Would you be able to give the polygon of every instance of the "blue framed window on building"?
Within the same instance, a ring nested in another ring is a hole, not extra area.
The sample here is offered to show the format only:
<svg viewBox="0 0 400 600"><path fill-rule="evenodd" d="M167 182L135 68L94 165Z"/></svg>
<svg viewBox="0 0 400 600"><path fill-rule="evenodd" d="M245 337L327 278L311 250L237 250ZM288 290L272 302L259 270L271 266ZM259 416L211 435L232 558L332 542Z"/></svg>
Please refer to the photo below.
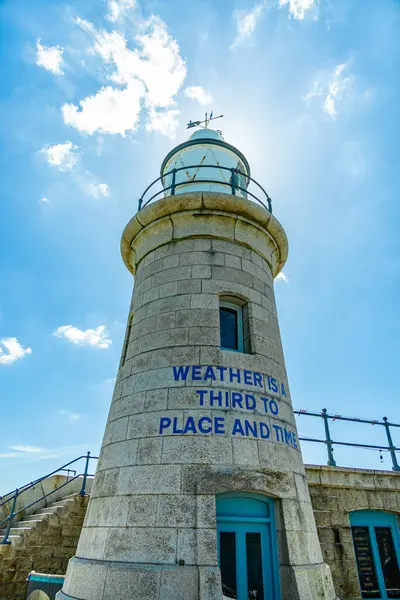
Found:
<svg viewBox="0 0 400 600"><path fill-rule="evenodd" d="M244 339L243 316L243 306L229 299L229 301L221 298L219 307L220 321L220 341L221 349L242 352L244 352Z"/></svg>
<svg viewBox="0 0 400 600"><path fill-rule="evenodd" d="M218 553L224 597L240 600L280 600L279 562L277 549L274 504L272 499L257 494L245 493L230 493L217 496L216 502L217 512L217 531Z"/></svg>
<svg viewBox="0 0 400 600"><path fill-rule="evenodd" d="M396 515L377 511L355 511L350 514L350 522L362 598L378 600L400 600L400 540L399 527Z"/></svg>

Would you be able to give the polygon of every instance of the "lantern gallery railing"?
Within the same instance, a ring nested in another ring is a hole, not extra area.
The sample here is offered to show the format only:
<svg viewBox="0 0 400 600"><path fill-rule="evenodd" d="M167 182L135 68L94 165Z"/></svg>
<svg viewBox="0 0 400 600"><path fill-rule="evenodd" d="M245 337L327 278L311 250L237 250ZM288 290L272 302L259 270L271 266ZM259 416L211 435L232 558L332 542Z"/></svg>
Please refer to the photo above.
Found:
<svg viewBox="0 0 400 600"><path fill-rule="evenodd" d="M138 207L139 211L155 199L162 194L175 195L177 189L186 186L193 184L212 184L229 188L229 193L237 196L236 192L242 192L245 196L249 196L271 213L272 213L272 204L271 199L263 187L255 180L247 174L242 172L238 169L225 167L220 165L200 164L171 169L165 173L150 184L146 189L139 200ZM221 179L207 179L197 178L197 172L194 176L182 181L176 181L176 174L182 171L188 172L191 169L201 169L203 168L214 168L220 171L226 171L230 172L229 182ZM171 176L171 185L164 187L156 192L148 198L147 195L150 189L158 183L164 184L165 179ZM260 191L261 198L249 191L247 188L240 185L243 181L252 182Z"/></svg>
<svg viewBox="0 0 400 600"><path fill-rule="evenodd" d="M334 456L334 445L375 450L382 452L385 451L389 452L392 460L392 470L400 473L400 466L397 459L396 452L400 452L400 447L396 447L393 442L390 429L391 427L400 428L400 424L391 423L385 416L382 421L347 417L329 414L327 410L323 409L321 413L304 410L294 410L296 415L315 417L322 418L324 425L325 435L325 439L312 438L308 437L299 437L299 441L322 443L326 445L328 457L327 466L337 466ZM329 424L330 419L332 421L341 421L354 422L373 425L374 426L381 426L385 428L388 446L384 445L363 444L352 442L345 442L332 439Z"/></svg>

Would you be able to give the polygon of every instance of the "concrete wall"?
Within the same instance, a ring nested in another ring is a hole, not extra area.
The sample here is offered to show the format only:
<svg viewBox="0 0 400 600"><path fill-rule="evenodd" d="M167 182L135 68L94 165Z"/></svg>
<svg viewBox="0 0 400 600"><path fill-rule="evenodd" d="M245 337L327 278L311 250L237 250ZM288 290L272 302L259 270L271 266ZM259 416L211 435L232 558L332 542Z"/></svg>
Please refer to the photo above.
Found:
<svg viewBox="0 0 400 600"><path fill-rule="evenodd" d="M350 600L361 599L356 562L351 534L349 513L358 510L374 510L390 512L400 515L400 473L381 471L307 465L306 470L312 503L324 560L330 566L337 594L341 599Z"/></svg>

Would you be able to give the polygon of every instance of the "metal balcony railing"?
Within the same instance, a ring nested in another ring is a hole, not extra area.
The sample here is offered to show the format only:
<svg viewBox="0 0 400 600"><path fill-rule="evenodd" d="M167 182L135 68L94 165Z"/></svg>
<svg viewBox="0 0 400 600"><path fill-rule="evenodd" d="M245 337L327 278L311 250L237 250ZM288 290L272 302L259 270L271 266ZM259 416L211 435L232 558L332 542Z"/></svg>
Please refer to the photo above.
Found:
<svg viewBox="0 0 400 600"><path fill-rule="evenodd" d="M394 445L390 429L391 427L400 428L400 424L393 423L388 421L387 417L383 417L383 421L375 420L370 420L352 417L346 417L336 414L331 414L324 408L320 413L306 410L296 410L293 412L297 415L321 418L323 420L325 433L325 439L305 437L299 437L300 441L306 442L321 443L326 445L328 457L327 466L337 466L334 456L334 446L341 446L375 450L382 452L385 451L389 453L391 457L393 471L400 472L400 466L397 459L396 452L400 452L400 448ZM352 442L341 441L332 439L329 424L329 420L334 421L343 421L381 426L385 428L386 436L388 445L382 445L364 444Z"/></svg>
<svg viewBox="0 0 400 600"><path fill-rule="evenodd" d="M175 195L177 189L184 186L190 187L191 184L197 184L201 183L208 184L212 184L226 187L230 194L235 195L240 191L245 197L249 196L266 210L272 214L272 202L270 197L263 187L255 180L247 174L242 172L238 169L226 167L220 165L200 164L171 169L173 170L164 173L150 184L143 193L138 203L138 209L139 211L150 203L156 198L162 194ZM229 182L222 179L213 179L197 178L197 172L193 177L187 172L191 169L205 169L214 168L223 171L230 172ZM165 179L171 176L171 184L158 190L149 197L147 195L151 188L160 182L163 187ZM243 181L250 183L255 187L259 189L259 197L247 188L239 184ZM183 181L176 181L176 174L182 171L186 171L188 179Z"/></svg>

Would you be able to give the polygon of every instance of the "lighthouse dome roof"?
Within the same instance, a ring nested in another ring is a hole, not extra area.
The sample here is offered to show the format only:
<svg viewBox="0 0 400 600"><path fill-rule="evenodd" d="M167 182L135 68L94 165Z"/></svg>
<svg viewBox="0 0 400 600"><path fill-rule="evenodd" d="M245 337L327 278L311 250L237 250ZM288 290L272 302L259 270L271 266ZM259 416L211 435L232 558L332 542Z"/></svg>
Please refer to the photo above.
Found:
<svg viewBox="0 0 400 600"><path fill-rule="evenodd" d="M202 128L195 131L189 138L189 140L207 139L211 139L224 141L222 134L218 131L206 128Z"/></svg>

